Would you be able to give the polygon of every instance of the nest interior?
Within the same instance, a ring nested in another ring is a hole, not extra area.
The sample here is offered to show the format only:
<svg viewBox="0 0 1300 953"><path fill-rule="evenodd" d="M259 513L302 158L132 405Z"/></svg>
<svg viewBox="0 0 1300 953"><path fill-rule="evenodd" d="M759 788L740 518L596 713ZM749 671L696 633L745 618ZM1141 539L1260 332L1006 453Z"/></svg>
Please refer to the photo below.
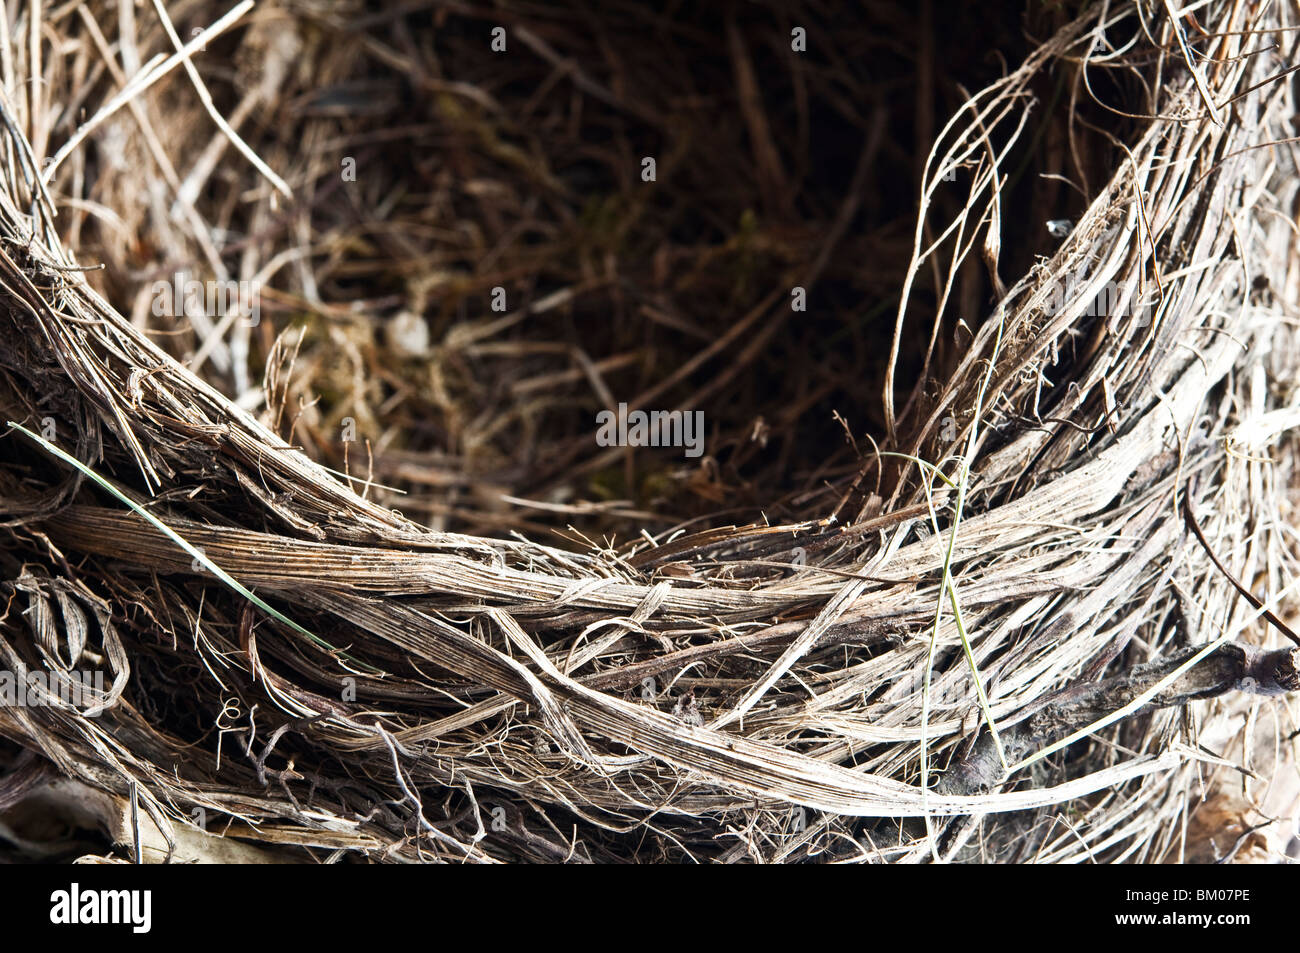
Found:
<svg viewBox="0 0 1300 953"><path fill-rule="evenodd" d="M288 0L222 10L205 2L14 9L0 34L0 408L12 425L0 442L0 665L55 687L94 671L104 687L87 700L0 705L0 845L16 855L129 857L136 848L121 807L142 805L145 859L385 860L508 861L1166 861L1281 856L1295 809L1294 661L1283 620L1294 608L1298 223L1295 11L1277 5L1209 2L1184 15L1144 3L963 6L728 4L658 14L638 4L412 4L390 9ZM618 407L704 413L701 452L599 444L595 418ZM256 316L163 294L190 279L257 291ZM42 820L75 804L102 840L40 837ZM1232 843L1187 836L1212 812Z"/></svg>

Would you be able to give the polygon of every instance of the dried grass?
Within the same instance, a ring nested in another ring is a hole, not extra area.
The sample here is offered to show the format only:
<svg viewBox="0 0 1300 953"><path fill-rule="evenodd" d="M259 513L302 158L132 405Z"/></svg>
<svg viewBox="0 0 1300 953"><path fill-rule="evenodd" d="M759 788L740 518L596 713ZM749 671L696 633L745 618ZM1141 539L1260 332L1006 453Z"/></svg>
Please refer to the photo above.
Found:
<svg viewBox="0 0 1300 953"><path fill-rule="evenodd" d="M169 60L177 41L222 15L205 4L176 4L167 20L103 3L57 8L37 29L20 14L0 41L6 157L0 194L0 410L29 430L0 440L7 610L0 622L4 666L109 672L102 714L61 706L0 709L0 735L15 743L0 808L52 772L139 802L164 833L207 811L209 832L334 859L599 861L997 860L1050 862L1179 860L1197 800L1226 784L1260 807L1235 760L1271 732L1281 765L1297 734L1291 702L1202 687L1167 700L1187 671L1159 668L1128 716L1016 758L1000 742L1081 685L1272 638L1183 526L1185 497L1222 562L1282 615L1293 608L1297 315L1296 21L1286 7L1210 2L1185 15L1137 4L1101 4L1055 23L1019 66L967 98L946 126L915 116L918 142L933 140L914 229L886 207L876 247L851 227L889 150L887 92L866 86L849 53L799 79L813 101L847 99L865 138L842 201L813 216L763 104L758 26L732 21L710 36L617 10L589 32L560 7L511 13L438 3L431 21L290 2L230 18L238 80ZM739 119L718 141L744 144L764 223L705 241L711 209L744 207L724 174L730 151L669 133L692 123L685 86L704 70L605 33L622 17L629 33L663 29L688 51L724 38ZM719 407L707 462L692 470L592 444L589 409L623 399L632 406ZM265 281L265 322L157 321L149 311L151 281L199 262L216 278ZM686 155L661 154L657 194L628 175L575 215L588 178L631 168L651 132ZM1085 212L1049 258L1033 250L1063 182L1086 196ZM383 312L429 315L432 346L415 360L383 346ZM979 736L1017 770L975 790L933 784L980 754ZM826 402L857 398L864 383L880 401L880 418L828 438ZM853 299L799 334L788 305L793 283ZM497 19L529 54L488 63L465 40ZM435 105L435 119L400 124L402 74ZM848 290L841 269L876 249L882 287ZM500 284L526 301L503 317L475 305ZM345 189L336 164L346 149L376 173ZM371 437L363 454L331 437L345 416ZM423 27L454 35L444 60L424 49ZM557 87L583 114L578 137L553 103ZM220 130L195 90L220 81ZM627 94L649 75L665 81L662 100ZM934 81L936 51L920 47L915 62ZM770 10L781 43L797 15ZM1056 92L1046 117L1030 108L1044 90Z"/></svg>

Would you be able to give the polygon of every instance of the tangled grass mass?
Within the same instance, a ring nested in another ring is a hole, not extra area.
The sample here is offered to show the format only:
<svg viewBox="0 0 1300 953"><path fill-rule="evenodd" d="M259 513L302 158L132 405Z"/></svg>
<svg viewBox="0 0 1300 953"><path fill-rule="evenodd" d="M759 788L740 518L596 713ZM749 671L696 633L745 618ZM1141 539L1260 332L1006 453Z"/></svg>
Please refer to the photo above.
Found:
<svg viewBox="0 0 1300 953"><path fill-rule="evenodd" d="M728 4L669 15L641 5L314 2L12 4L0 31L0 594L1 853L10 858L170 861L1088 863L1286 860L1300 809L1296 712L1300 384L1300 134L1296 131L1300 22L1293 4L1030 3L951 13L941 5ZM634 414L660 414L662 439L630 439Z"/></svg>

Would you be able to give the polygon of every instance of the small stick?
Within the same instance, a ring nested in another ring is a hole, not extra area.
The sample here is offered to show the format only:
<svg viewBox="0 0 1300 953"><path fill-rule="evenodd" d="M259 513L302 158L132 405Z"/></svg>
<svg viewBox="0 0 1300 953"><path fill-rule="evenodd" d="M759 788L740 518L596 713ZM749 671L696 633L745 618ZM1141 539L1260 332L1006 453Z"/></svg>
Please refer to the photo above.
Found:
<svg viewBox="0 0 1300 953"><path fill-rule="evenodd" d="M1300 636L1265 607L1263 603L1222 565L1209 545L1191 510L1188 495L1184 494L1182 505L1184 520L1204 549L1215 567L1226 577L1243 597L1271 623L1296 644L1300 646Z"/></svg>

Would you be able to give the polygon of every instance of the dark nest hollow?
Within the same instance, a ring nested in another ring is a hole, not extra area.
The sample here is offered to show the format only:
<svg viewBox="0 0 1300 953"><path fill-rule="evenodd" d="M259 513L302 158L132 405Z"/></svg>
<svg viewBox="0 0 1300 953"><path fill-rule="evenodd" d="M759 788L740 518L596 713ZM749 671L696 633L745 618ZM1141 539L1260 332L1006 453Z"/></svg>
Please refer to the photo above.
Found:
<svg viewBox="0 0 1300 953"><path fill-rule="evenodd" d="M1158 862L1285 859L1300 793L1296 762L1296 458L1298 333L1297 14L1291 5L1211 0L1186 14L1165 3L823 4L458 3L93 3L11 7L0 38L0 422L0 828L4 859L544 862ZM619 408L704 413L699 449L601 445L596 415ZM177 276L256 294L256 309L161 292Z"/></svg>

